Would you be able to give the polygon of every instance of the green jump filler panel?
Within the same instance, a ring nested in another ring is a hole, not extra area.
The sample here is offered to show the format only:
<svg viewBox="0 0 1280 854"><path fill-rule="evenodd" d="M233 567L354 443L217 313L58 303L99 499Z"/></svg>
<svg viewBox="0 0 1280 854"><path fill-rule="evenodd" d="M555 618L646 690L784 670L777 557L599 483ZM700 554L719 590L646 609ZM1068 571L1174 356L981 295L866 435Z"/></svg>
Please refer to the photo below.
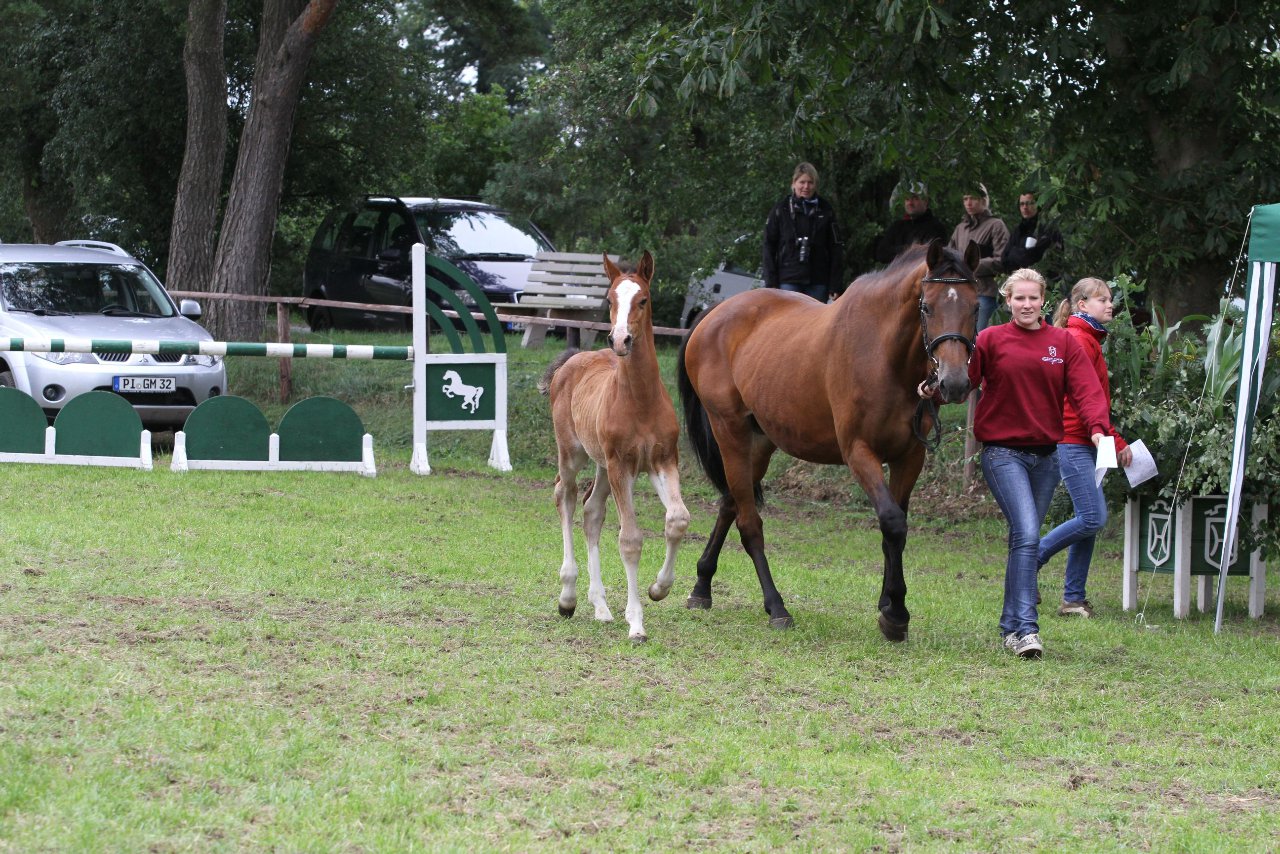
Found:
<svg viewBox="0 0 1280 854"><path fill-rule="evenodd" d="M140 418L129 402L119 395L105 391L91 391L73 398L62 408L54 423L56 433L55 452L60 455L69 455L103 457L137 457L143 428Z"/></svg>
<svg viewBox="0 0 1280 854"><path fill-rule="evenodd" d="M25 454L42 454L45 450L45 437L48 423L44 412L31 396L14 388L0 386L0 453Z"/></svg>
<svg viewBox="0 0 1280 854"><path fill-rule="evenodd" d="M256 405L246 399L235 396L219 396L207 400L198 406L187 419L184 428L186 436L186 453L189 460L230 460L265 461L269 460L271 431L266 418Z"/></svg>
<svg viewBox="0 0 1280 854"><path fill-rule="evenodd" d="M331 397L316 397L300 401L287 411L281 421L279 429L281 461L325 461L358 462L362 459L362 439L364 428L360 418L348 404Z"/></svg>

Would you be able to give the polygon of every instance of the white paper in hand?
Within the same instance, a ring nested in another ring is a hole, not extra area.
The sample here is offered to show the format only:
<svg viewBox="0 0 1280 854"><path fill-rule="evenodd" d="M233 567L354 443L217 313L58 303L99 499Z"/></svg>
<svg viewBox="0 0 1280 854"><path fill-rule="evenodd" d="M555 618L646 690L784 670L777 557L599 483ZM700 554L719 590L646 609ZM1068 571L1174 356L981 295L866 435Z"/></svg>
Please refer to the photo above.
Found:
<svg viewBox="0 0 1280 854"><path fill-rule="evenodd" d="M1154 458L1141 440L1137 440L1128 446L1133 455L1129 466L1124 469L1131 487L1135 487L1157 475L1158 471Z"/></svg>
<svg viewBox="0 0 1280 854"><path fill-rule="evenodd" d="M1108 468L1116 468L1118 464L1115 447L1114 438L1109 436L1103 436L1097 447L1095 466L1095 485L1100 486Z"/></svg>

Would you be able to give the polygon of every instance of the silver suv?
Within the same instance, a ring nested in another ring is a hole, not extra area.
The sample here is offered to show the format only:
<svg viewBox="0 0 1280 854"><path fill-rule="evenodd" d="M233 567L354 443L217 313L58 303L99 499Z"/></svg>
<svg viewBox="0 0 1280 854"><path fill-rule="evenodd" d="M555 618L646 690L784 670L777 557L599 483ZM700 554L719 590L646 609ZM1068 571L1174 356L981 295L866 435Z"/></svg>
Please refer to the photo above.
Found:
<svg viewBox="0 0 1280 854"><path fill-rule="evenodd" d="M176 305L151 270L116 245L94 241L67 241L54 245L0 244L0 336L26 339L213 340L207 331L191 320L201 315L200 305L191 299ZM115 391L132 404L146 427L179 428L197 404L226 390L225 366L220 356L178 355L0 352L0 386L14 387L32 396L51 420L70 399L92 390Z"/></svg>

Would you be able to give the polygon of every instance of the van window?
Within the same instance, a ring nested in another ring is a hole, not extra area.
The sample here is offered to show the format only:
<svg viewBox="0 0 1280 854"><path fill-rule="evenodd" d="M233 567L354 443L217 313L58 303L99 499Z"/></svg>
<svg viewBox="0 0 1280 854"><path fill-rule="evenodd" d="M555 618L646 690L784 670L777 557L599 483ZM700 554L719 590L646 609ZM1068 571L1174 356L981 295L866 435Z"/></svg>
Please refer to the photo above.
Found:
<svg viewBox="0 0 1280 854"><path fill-rule="evenodd" d="M375 255L373 241L379 214L378 210L363 210L349 216L344 223L337 237L337 253L349 257L370 259Z"/></svg>

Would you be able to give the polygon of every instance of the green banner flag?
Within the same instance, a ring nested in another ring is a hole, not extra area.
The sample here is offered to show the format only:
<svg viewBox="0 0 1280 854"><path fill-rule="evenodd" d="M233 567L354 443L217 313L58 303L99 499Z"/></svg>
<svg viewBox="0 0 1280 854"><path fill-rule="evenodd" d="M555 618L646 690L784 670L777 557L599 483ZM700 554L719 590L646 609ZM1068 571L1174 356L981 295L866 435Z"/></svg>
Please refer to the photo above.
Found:
<svg viewBox="0 0 1280 854"><path fill-rule="evenodd" d="M1269 205L1258 205L1253 208L1248 253L1249 259L1254 262L1280 262L1280 203Z"/></svg>

